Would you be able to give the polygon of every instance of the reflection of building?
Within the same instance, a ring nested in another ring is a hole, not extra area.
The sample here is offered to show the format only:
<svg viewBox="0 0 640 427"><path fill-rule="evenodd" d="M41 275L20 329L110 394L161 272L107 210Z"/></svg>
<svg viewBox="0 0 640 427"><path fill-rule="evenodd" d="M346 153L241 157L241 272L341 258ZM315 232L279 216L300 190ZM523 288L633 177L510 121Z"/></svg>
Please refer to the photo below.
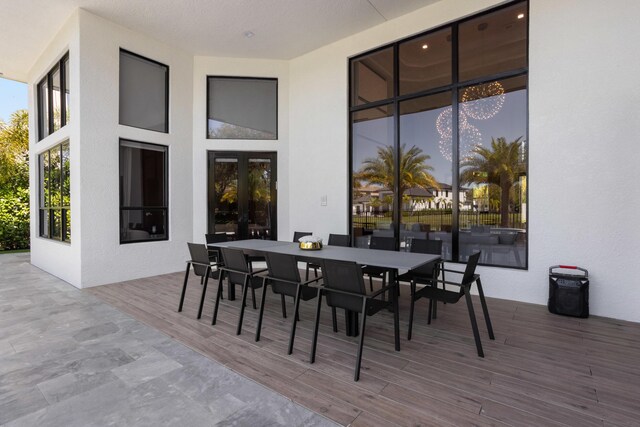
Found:
<svg viewBox="0 0 640 427"><path fill-rule="evenodd" d="M451 209L453 202L453 194L451 185L442 183L438 183L439 189L434 188L426 189L419 187L414 187L410 188L404 192L402 205L404 211L418 211L430 209ZM364 212L387 211L391 209L388 203L392 201L393 193L391 190L379 186L369 185L357 189L357 196L355 193L352 209L354 213ZM459 196L459 201L461 210L472 210L472 201L467 199L469 188L461 188Z"/></svg>

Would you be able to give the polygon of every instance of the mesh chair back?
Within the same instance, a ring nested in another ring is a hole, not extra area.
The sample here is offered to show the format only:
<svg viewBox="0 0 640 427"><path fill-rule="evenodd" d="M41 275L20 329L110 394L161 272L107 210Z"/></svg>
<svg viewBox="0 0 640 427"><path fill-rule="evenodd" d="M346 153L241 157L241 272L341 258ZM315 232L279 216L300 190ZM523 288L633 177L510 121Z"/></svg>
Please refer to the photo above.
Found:
<svg viewBox="0 0 640 427"><path fill-rule="evenodd" d="M296 259L291 255L271 253L266 253L266 260L270 278L275 279L282 279L287 281L300 283L301 281L300 275ZM281 282L274 280L271 283L272 288L275 293L295 296L297 285L293 283Z"/></svg>
<svg viewBox="0 0 640 427"><path fill-rule="evenodd" d="M349 247L350 245L350 237L349 235L337 234L330 234L329 237L328 241L328 245L335 246Z"/></svg>
<svg viewBox="0 0 640 427"><path fill-rule="evenodd" d="M332 260L323 260L322 267L325 288L329 290L333 289L354 294L350 295L327 292L327 302L329 306L334 307L341 308L357 312L362 312L362 298L366 293L361 267L355 262Z"/></svg>
<svg viewBox="0 0 640 427"><path fill-rule="evenodd" d="M411 253L421 253L426 254L441 255L442 249L442 240L413 239L411 243ZM411 273L427 276L433 276L434 273L439 274L439 262L436 261L414 268Z"/></svg>
<svg viewBox="0 0 640 427"><path fill-rule="evenodd" d="M472 279L475 273L475 270L477 266L481 253L480 251L479 251L469 256L467 264L463 276L462 283L469 283Z"/></svg>
<svg viewBox="0 0 640 427"><path fill-rule="evenodd" d="M188 242L188 247L192 261L199 263L206 264L210 264L208 253L206 246L202 244L192 243ZM206 273L206 267L202 265L192 264L194 272L197 276L204 276Z"/></svg>
<svg viewBox="0 0 640 427"><path fill-rule="evenodd" d="M250 273L246 258L242 250L229 248L220 248L225 266L227 268L245 273ZM228 272L228 278L230 283L235 284L243 284L245 278L244 274Z"/></svg>
<svg viewBox="0 0 640 427"><path fill-rule="evenodd" d="M395 250L395 238L391 237L372 236L370 242L369 247L370 249L387 250L391 250L391 251Z"/></svg>
<svg viewBox="0 0 640 427"><path fill-rule="evenodd" d="M226 242L228 241L228 237L226 233L208 233L210 234L205 234L206 243L209 244L215 243Z"/></svg>
<svg viewBox="0 0 640 427"><path fill-rule="evenodd" d="M308 236L312 235L312 232L300 232L296 231L295 233L294 231L293 242L297 243L301 237Z"/></svg>

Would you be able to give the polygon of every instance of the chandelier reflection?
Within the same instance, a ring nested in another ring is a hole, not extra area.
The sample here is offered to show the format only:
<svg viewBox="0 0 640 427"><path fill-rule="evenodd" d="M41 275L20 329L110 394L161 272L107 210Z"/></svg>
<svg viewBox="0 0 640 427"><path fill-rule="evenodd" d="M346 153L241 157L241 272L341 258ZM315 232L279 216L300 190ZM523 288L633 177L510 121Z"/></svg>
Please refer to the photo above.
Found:
<svg viewBox="0 0 640 427"><path fill-rule="evenodd" d="M471 86L465 89L462 95L462 109L466 115L477 120L485 120L493 117L500 111L505 101L504 88L499 81Z"/></svg>
<svg viewBox="0 0 640 427"><path fill-rule="evenodd" d="M459 147L459 155L461 162L471 157L472 157L474 148L482 145L482 134L476 127L466 122L463 127L461 124L459 138L460 142ZM449 161L452 161L452 141L451 134L447 137L441 133L441 138L439 141L439 150L442 156Z"/></svg>

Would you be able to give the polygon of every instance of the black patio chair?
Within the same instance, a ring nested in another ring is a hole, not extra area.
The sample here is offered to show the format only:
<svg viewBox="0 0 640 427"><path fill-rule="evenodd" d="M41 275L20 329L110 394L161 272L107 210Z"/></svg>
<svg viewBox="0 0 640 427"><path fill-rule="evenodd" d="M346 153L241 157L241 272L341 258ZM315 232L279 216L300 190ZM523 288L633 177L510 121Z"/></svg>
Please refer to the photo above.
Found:
<svg viewBox="0 0 640 427"><path fill-rule="evenodd" d="M303 232L295 231L294 234L293 238L293 242L298 243L299 239L302 237L306 236L310 236L314 233L310 232Z"/></svg>
<svg viewBox="0 0 640 427"><path fill-rule="evenodd" d="M397 277L399 282L410 282L411 301L410 306L408 335L407 339L411 341L412 333L412 328L415 302L423 296L416 293L416 284L428 286L436 286L442 265L442 260L434 261L411 270ZM411 245L411 252L414 253L441 255L442 249L442 240L413 239ZM435 305L433 312L435 319L436 311Z"/></svg>
<svg viewBox="0 0 640 427"><path fill-rule="evenodd" d="M251 290L255 309L255 289L262 287L263 283L262 277L257 275L266 271L266 269L256 270L251 270L246 258L242 250L229 248L220 248L224 265L219 267L220 272L218 288L212 320L212 325L216 324L219 303L222 296L223 286L223 279L226 276L230 286L242 285L242 298L240 310L240 314L237 327L237 335L241 334L242 325L246 303L246 298L249 287Z"/></svg>
<svg viewBox="0 0 640 427"><path fill-rule="evenodd" d="M335 246L350 247L350 236L341 234L330 234L328 240L327 245L331 246ZM309 280L310 269L314 269L314 274L317 278L318 274L318 270L322 267L320 265L312 262L308 262L306 267L305 280Z"/></svg>
<svg viewBox="0 0 640 427"><path fill-rule="evenodd" d="M310 363L314 363L316 351L320 314L322 304L322 294L326 295L328 305L333 308L341 308L351 312L359 313L361 316L359 332L360 334L356 359L354 382L359 380L366 321L367 317L379 312L393 303L375 298L392 289L397 283L393 283L370 294L367 294L361 266L354 262L331 260L323 260L322 267L324 285L319 292L317 306L310 359ZM394 323L394 331L398 332L397 323ZM394 322L397 322L397 316L394 316Z"/></svg>
<svg viewBox="0 0 640 427"><path fill-rule="evenodd" d="M370 291L373 291L373 277L382 278L382 287L386 286L388 269L380 267L370 266L364 266L362 269L362 273L369 276ZM372 236L369 245L369 249L385 250L394 251L395 249L395 238L391 237Z"/></svg>
<svg viewBox="0 0 640 427"><path fill-rule="evenodd" d="M456 270L442 269L449 273L462 274L462 280L459 282L448 281L437 279L436 282L460 287L458 291L452 291L441 289L436 286L426 286L416 292L417 298L423 297L430 299L428 318L428 325L431 321L432 305L434 301L440 301L452 304L456 303L464 296L466 301L478 355L480 357L484 357L484 354L481 342L471 296L471 286L476 283L490 339L495 339L484 294L479 275L475 273L476 268L480 256L480 252L476 252L469 257L464 273Z"/></svg>
<svg viewBox="0 0 640 427"><path fill-rule="evenodd" d="M228 237L226 233L209 233L205 235L207 245L217 243L226 242L228 241ZM211 261L216 263L221 262L221 257L220 252L218 248L208 246L207 248L209 253L209 257Z"/></svg>
<svg viewBox="0 0 640 427"><path fill-rule="evenodd" d="M201 284L203 285L197 318L200 319L201 317L209 278L217 279L220 273L218 268L214 269L214 267L219 267L219 264L210 262L209 255L206 245L201 244L191 243L187 243L190 253L191 259L187 261L187 265L185 273L183 288L181 294L178 310L178 313L182 311L190 271L192 267L195 275L201 277Z"/></svg>
<svg viewBox="0 0 640 427"><path fill-rule="evenodd" d="M308 284L319 281L322 277L317 277L313 279L302 282L300 276L300 272L298 268L298 264L295 257L291 255L271 253L267 253L266 256L268 271L268 275L263 278L263 288L256 334L255 341L259 341L260 337L267 290L266 287L270 286L273 292L281 296L282 316L286 318L285 296L290 296L294 298L294 313L290 335L288 350L288 354L292 353L297 322L300 319L298 315L300 300L307 301L316 297L318 293L318 288L312 288Z"/></svg>

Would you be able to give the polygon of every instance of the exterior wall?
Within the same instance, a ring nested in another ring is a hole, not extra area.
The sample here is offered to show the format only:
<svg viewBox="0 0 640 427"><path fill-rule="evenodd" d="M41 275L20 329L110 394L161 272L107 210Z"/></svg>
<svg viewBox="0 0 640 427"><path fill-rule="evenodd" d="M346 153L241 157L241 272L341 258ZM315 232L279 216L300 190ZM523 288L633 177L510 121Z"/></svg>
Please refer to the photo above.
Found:
<svg viewBox="0 0 640 427"><path fill-rule="evenodd" d="M81 243L81 286L85 287L183 270L188 254L185 242L192 239L192 198L189 190L191 183L193 57L185 53L84 11L79 10L80 44L79 61L80 91L72 95L80 105L80 154L74 182L79 187L82 210L75 212L72 222L81 221L82 227L74 238ZM119 244L119 137L169 146L169 241L163 241L123 244ZM119 125L119 51L121 47L169 66L170 91L169 100L169 134Z"/></svg>
<svg viewBox="0 0 640 427"><path fill-rule="evenodd" d="M78 287L81 283L80 258L81 254L80 227L80 215L81 209L79 192L80 186L79 168L80 160L79 134L80 130L80 111L78 102L80 85L79 72L79 16L76 11L66 22L38 59L28 74L29 96L29 118L30 205L31 251L31 260L32 264ZM73 217L71 228L71 244L50 239L39 237L39 176L38 155L50 148L66 140L70 142L71 213ZM64 127L38 142L37 117L37 101L36 86L67 51L69 52L70 80L70 122Z"/></svg>
<svg viewBox="0 0 640 427"><path fill-rule="evenodd" d="M593 314L640 322L640 289L630 267L635 264L640 231L633 214L640 209L640 198L636 192L611 192L610 188L625 188L636 181L634 172L640 161L640 152L631 141L640 131L635 102L640 96L640 87L634 83L640 60L634 49L640 39L640 32L632 19L640 10L640 4L631 0L622 1L614 7L599 0L577 1L530 0L529 180L529 267L527 271L490 267L480 268L486 293L494 297L544 304L548 295L548 266L558 264L577 264L589 269L591 282L591 310ZM291 178L290 199L296 202L290 218L291 229L310 229L326 237L331 232L346 232L348 221L348 57L387 43L472 14L502 2L485 0L481 1L445 0L304 55L290 61ZM610 194L607 204L594 203L590 194ZM328 195L328 205L320 207L321 195Z"/></svg>
<svg viewBox="0 0 640 427"><path fill-rule="evenodd" d="M289 215L289 183L290 179L289 136L289 78L288 61L228 58L195 57L193 75L193 183L193 237L195 241L204 243L204 236L207 231L207 151L277 151L277 175L278 182L277 201L278 240L290 240L293 233L290 229L288 221ZM274 78L278 78L278 140L232 140L206 139L207 76L226 76Z"/></svg>

